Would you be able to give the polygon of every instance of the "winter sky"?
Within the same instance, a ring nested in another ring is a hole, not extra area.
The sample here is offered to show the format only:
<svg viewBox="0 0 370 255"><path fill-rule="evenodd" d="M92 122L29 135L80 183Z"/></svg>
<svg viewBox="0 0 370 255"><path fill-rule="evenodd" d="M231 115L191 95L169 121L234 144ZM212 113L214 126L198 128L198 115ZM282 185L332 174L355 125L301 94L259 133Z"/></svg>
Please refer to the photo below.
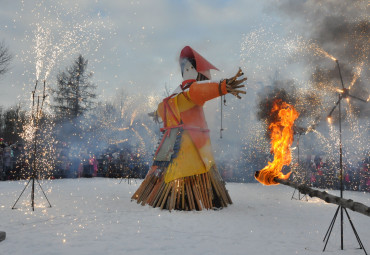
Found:
<svg viewBox="0 0 370 255"><path fill-rule="evenodd" d="M190 45L221 70L213 73L216 80L233 75L239 66L246 69L241 60L241 46L244 36L254 30L263 29L271 29L278 34L285 33L280 17L273 11L274 1L267 0L263 1L241 0L233 1L221 0L193 1L148 0L132 1L98 0L63 0L53 1L33 0L29 1L13 0L0 0L0 39L14 56L9 72L0 78L1 93L0 106L12 106L29 97L36 79L42 80L46 78L48 86L55 86L57 73L66 69L80 53L89 61L88 69L94 73L92 81L98 86L98 93L102 100L107 100L122 88L130 94L137 93L163 95L166 86L171 90L181 82L181 75L178 63L179 53L184 46ZM244 70L248 77L250 70Z"/></svg>
<svg viewBox="0 0 370 255"><path fill-rule="evenodd" d="M29 109L31 94L36 80L46 80L47 88L56 87L56 74L67 69L81 53L89 62L87 70L95 73L91 81L97 86L98 101L111 102L117 94L124 93L135 98L140 107L140 112L145 113L153 111L159 101L165 94L166 88L170 92L175 89L182 80L178 60L181 49L188 44L221 70L212 72L213 80L231 77L240 66L248 78L246 85L247 93L240 101L228 95L227 107L223 111L226 140L233 140L227 147L229 152L233 148L239 149L240 137L256 138L255 127L260 130L256 116L261 95L267 95L269 87L274 79L288 89L288 94L293 95L291 88L299 88L300 102L298 110L302 112L301 119L307 118L308 124L319 117L320 125L327 129L326 116L337 100L336 88L340 87L337 66L333 59L338 58L341 64L345 86L351 85L353 95L370 100L369 73L369 22L368 15L370 6L366 0L264 0L260 1L238 0L171 1L167 0L120 1L112 0L0 0L0 39L14 56L9 72L0 77L0 106L7 108L22 102ZM369 114L369 104L353 100L353 106L357 107L355 112L361 121L354 125L355 118L350 118L347 124L357 128L345 134L356 148L363 141L359 155L368 150ZM208 123L215 137L219 137L220 119L220 100L212 100L205 108Z"/></svg>

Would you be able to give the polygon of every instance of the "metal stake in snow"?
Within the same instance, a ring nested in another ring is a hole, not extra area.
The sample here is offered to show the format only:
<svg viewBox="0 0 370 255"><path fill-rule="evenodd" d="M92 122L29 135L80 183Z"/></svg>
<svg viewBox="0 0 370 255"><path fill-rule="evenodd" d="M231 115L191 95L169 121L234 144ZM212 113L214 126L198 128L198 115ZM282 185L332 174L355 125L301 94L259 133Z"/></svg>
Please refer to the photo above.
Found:
<svg viewBox="0 0 370 255"><path fill-rule="evenodd" d="M5 240L6 236L6 232L0 231L0 242L4 240Z"/></svg>

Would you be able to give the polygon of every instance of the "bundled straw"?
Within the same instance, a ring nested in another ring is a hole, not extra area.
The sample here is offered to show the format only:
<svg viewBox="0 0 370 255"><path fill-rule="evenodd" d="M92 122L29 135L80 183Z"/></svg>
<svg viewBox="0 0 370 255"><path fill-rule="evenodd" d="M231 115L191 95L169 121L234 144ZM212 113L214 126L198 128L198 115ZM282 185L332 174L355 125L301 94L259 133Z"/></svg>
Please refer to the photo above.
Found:
<svg viewBox="0 0 370 255"><path fill-rule="evenodd" d="M201 174L182 178L174 180L168 183L165 183L163 173L159 175L154 172L147 176L139 188L132 197L132 199L143 205L147 204L153 207L160 207L161 209L176 210L184 210L189 211L194 210L213 209L223 207L227 207L228 204L232 204L231 199L225 187L225 184L215 166L213 166L208 172Z"/></svg>

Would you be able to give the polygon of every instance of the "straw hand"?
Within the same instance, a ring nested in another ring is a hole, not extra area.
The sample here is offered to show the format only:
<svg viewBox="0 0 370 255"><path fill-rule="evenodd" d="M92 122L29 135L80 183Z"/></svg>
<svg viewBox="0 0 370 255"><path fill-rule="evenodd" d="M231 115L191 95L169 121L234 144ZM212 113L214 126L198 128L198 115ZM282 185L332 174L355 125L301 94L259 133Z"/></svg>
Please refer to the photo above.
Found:
<svg viewBox="0 0 370 255"><path fill-rule="evenodd" d="M241 99L241 96L238 94L246 94L246 91L239 89L245 87L244 83L243 85L242 83L247 80L247 77L239 79L238 78L244 75L240 67L239 69L235 76L232 77L228 79L226 79L226 86L227 92L235 96L239 99Z"/></svg>
<svg viewBox="0 0 370 255"><path fill-rule="evenodd" d="M156 123L160 123L158 116L158 115L157 111L152 112L148 113L148 116L152 117L154 122Z"/></svg>

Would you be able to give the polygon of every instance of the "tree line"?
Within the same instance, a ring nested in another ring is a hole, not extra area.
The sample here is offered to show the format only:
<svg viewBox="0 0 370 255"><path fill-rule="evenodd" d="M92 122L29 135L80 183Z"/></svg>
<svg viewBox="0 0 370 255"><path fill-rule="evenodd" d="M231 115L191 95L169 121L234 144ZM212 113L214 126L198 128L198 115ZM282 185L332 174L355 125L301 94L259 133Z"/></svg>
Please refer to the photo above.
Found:
<svg viewBox="0 0 370 255"><path fill-rule="evenodd" d="M45 119L53 119L53 122L62 126L66 123L74 128L70 140L79 136L81 129L76 120L94 108L94 100L96 96L95 90L97 86L90 82L92 74L87 71L88 61L80 54L74 61L71 66L67 67L65 71L61 71L57 76L57 80L56 87L50 89L52 95L53 101L51 105L52 115L42 115L41 123L44 123ZM21 135L24 131L25 126L27 123L27 110L20 104L6 108L0 106L0 137L7 141L11 142L22 141ZM5 74L9 70L9 66L12 59L12 55L2 42L0 45L0 76Z"/></svg>
<svg viewBox="0 0 370 255"><path fill-rule="evenodd" d="M96 86L92 81L93 74L88 69L88 60L80 54L70 65L56 75L54 85L47 89L47 95L50 99L48 110L39 115L37 140L40 150L45 150L38 153L49 160L58 157L58 148L68 148L73 155L87 155L100 153L112 145L125 142L124 146L128 146L142 156L148 153L143 150L146 141L153 139L153 134L149 134L147 130L154 130L153 123L143 112L137 115L137 109L131 108L124 113L123 109L132 103L124 92L117 93L115 101L101 102L97 101ZM25 108L24 104L19 104L7 108L0 106L0 136L6 143L23 143L27 151L27 142L31 147L32 141L27 141L28 132L35 109ZM5 75L9 68L13 56L3 42L0 46L0 76ZM137 121L135 127L133 121L134 117Z"/></svg>

